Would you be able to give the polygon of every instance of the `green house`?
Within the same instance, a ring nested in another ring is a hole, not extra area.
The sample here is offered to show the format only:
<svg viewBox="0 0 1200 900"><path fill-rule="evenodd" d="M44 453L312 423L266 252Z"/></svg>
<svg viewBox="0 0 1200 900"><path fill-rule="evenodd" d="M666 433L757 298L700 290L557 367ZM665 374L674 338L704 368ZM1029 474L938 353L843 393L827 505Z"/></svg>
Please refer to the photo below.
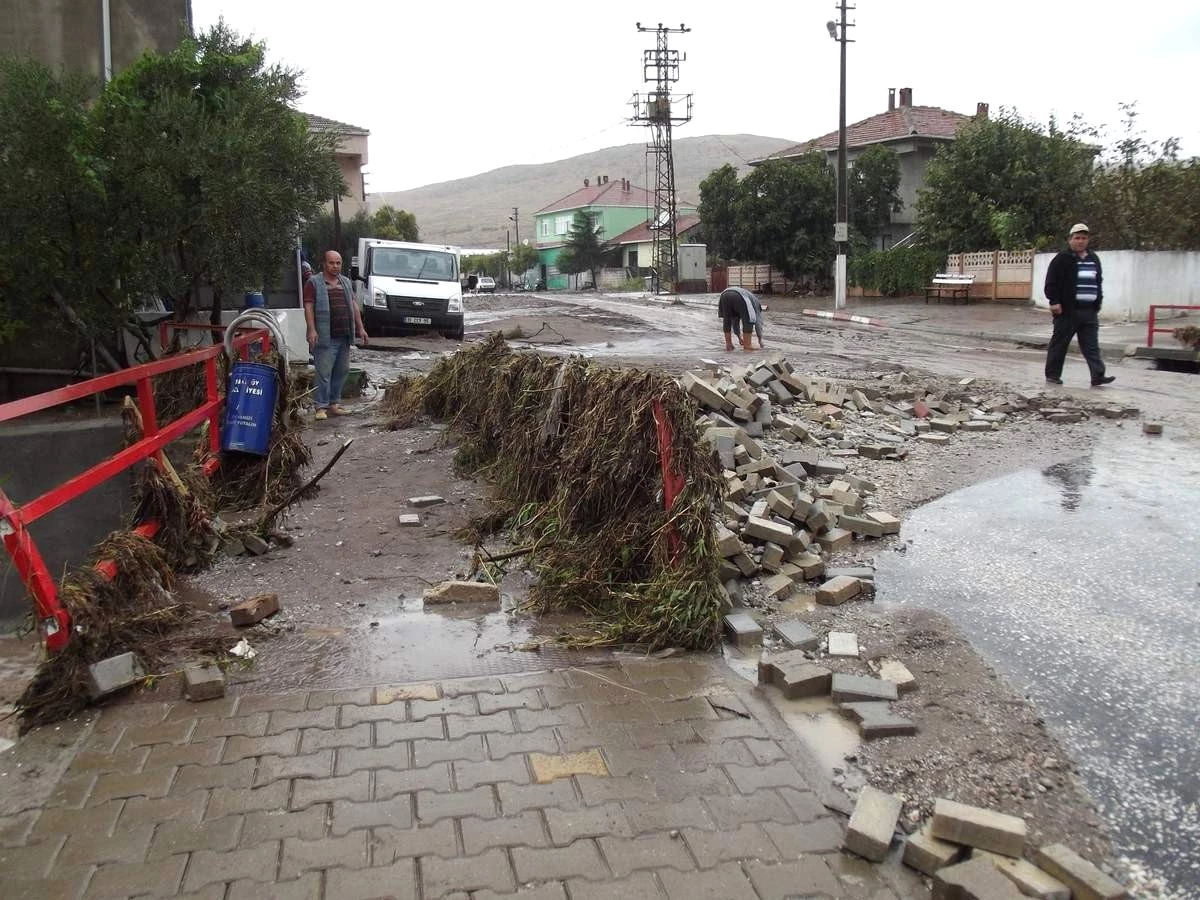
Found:
<svg viewBox="0 0 1200 900"><path fill-rule="evenodd" d="M568 287L568 277L557 270L556 263L577 214L582 212L592 216L601 229L600 240L608 241L646 223L654 216L654 193L634 185L626 178L611 182L607 176L599 176L594 184L585 179L583 188L548 205L534 214L536 248L539 252L540 275L547 289L564 289ZM680 216L697 212L694 204L678 203L677 211ZM644 266L650 262L638 260Z"/></svg>

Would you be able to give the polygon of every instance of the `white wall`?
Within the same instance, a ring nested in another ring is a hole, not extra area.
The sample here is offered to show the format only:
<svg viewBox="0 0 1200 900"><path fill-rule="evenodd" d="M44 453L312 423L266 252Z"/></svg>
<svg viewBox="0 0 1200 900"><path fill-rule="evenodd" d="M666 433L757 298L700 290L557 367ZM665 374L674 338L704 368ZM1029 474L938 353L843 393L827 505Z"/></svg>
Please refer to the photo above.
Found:
<svg viewBox="0 0 1200 900"><path fill-rule="evenodd" d="M1200 251L1098 251L1103 271L1103 301L1100 318L1109 321L1145 321L1148 317L1149 306L1153 304L1200 305ZM1054 253L1035 254L1033 265L1032 301L1043 309L1049 305L1043 291L1047 268Z"/></svg>

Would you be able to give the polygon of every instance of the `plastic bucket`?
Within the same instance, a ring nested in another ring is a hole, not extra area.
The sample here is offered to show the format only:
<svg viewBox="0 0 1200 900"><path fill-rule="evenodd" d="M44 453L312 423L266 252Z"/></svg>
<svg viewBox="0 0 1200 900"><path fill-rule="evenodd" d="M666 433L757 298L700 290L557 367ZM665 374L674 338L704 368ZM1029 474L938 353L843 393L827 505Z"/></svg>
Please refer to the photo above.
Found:
<svg viewBox="0 0 1200 900"><path fill-rule="evenodd" d="M277 372L274 367L258 363L235 362L230 375L227 392L222 446L224 450L266 455L271 435L277 390Z"/></svg>
<svg viewBox="0 0 1200 900"><path fill-rule="evenodd" d="M244 309L255 308L265 308L265 300L262 292L256 291L254 292L248 292L244 294Z"/></svg>

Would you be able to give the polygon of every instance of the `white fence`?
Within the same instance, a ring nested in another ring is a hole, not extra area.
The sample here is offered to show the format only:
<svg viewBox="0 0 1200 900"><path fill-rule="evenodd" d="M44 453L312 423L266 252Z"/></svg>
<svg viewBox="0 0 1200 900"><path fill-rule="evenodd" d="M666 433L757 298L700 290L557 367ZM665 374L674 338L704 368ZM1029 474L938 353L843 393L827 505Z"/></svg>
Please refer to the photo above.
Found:
<svg viewBox="0 0 1200 900"><path fill-rule="evenodd" d="M1142 321L1147 319L1150 304L1200 305L1200 251L1098 251L1103 273L1103 298L1101 318L1110 321ZM1033 260L1032 299L1037 306L1048 307L1048 302L1044 295L1045 275L1053 253L1038 253Z"/></svg>

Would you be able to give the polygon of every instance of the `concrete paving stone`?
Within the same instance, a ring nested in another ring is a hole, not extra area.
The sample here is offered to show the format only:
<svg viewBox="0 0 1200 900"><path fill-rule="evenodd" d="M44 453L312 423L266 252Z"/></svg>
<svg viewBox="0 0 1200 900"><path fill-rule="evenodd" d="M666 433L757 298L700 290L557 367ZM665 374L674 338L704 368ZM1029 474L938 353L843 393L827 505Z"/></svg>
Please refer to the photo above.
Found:
<svg viewBox="0 0 1200 900"><path fill-rule="evenodd" d="M542 784L569 777L576 774L589 776L606 777L610 774L604 759L599 750L594 747L586 750L557 754L528 753L527 758L535 782Z"/></svg>
<svg viewBox="0 0 1200 900"><path fill-rule="evenodd" d="M793 788L785 787L776 789L778 793L799 822L812 822L829 814L828 810L814 791L807 788ZM847 816L850 810L846 809Z"/></svg>
<svg viewBox="0 0 1200 900"><path fill-rule="evenodd" d="M759 624L750 614L743 612L734 612L724 616L723 625L726 634L731 642L740 649L747 649L759 645L762 641L763 630Z"/></svg>
<svg viewBox="0 0 1200 900"><path fill-rule="evenodd" d="M905 845L902 859L905 864L926 875L931 876L941 868L954 864L961 860L963 853L963 847L934 837L930 831L930 827L927 823L923 828L909 837Z"/></svg>
<svg viewBox="0 0 1200 900"><path fill-rule="evenodd" d="M858 657L859 649L857 635L853 633L831 631L828 635L828 652L830 656Z"/></svg>
<svg viewBox="0 0 1200 900"><path fill-rule="evenodd" d="M721 863L740 859L775 860L780 859L778 850L768 837L762 825L758 823L745 823L734 829L727 829L720 831L709 831L687 827L682 833L687 845L700 868L713 868Z"/></svg>
<svg viewBox="0 0 1200 900"><path fill-rule="evenodd" d="M226 741L222 737L208 740L181 744L158 744L143 748L148 753L142 769L150 769L191 765L215 765L220 759ZM138 771L132 768L126 771Z"/></svg>
<svg viewBox="0 0 1200 900"><path fill-rule="evenodd" d="M582 728L585 724L580 710L575 706L561 706L556 708L540 710L515 710L512 714L516 724L517 731L531 731L543 728L558 726Z"/></svg>
<svg viewBox="0 0 1200 900"><path fill-rule="evenodd" d="M410 745L404 741L381 747L369 747L361 748L345 747L337 749L334 774L340 776L363 770L378 769L404 770L410 768Z"/></svg>
<svg viewBox="0 0 1200 900"><path fill-rule="evenodd" d="M660 724L698 720L715 720L719 717L708 697L689 697L684 699L666 700L648 700L644 703L650 714L650 721Z"/></svg>
<svg viewBox="0 0 1200 900"><path fill-rule="evenodd" d="M910 736L917 733L918 727L916 723L891 711L890 703L886 701L844 702L838 707L857 723L860 735L866 740L894 736Z"/></svg>
<svg viewBox="0 0 1200 900"><path fill-rule="evenodd" d="M274 879L280 852L280 842L265 842L253 848L230 851L217 851L205 850L196 852L191 855L182 887L186 891L193 891L210 884L245 879L264 881Z"/></svg>
<svg viewBox="0 0 1200 900"><path fill-rule="evenodd" d="M769 824L764 826L769 836L778 848L785 860L795 859L803 855L818 853L834 853L842 847L844 830L841 824L831 816L825 816L808 823L789 825Z"/></svg>
<svg viewBox="0 0 1200 900"><path fill-rule="evenodd" d="M801 897L839 897L844 896L841 886L824 860L818 856L785 862L749 861L744 864L744 868L761 900L790 900Z"/></svg>
<svg viewBox="0 0 1200 900"><path fill-rule="evenodd" d="M372 723L363 722L350 726L345 726L334 729L302 729L299 751L302 755L330 748L367 748L373 745Z"/></svg>
<svg viewBox="0 0 1200 900"><path fill-rule="evenodd" d="M308 694L306 700L306 709L311 710L318 710L331 706L371 706L374 701L374 687L339 690L323 690L313 691Z"/></svg>
<svg viewBox="0 0 1200 900"><path fill-rule="evenodd" d="M599 701L581 702L580 708L586 722L594 728L613 724L634 729L648 725L656 721L656 715L651 709L648 701L635 699L626 703L616 704Z"/></svg>
<svg viewBox="0 0 1200 900"><path fill-rule="evenodd" d="M935 800L930 832L940 839L991 851L1013 857L1023 856L1027 835L1027 824L1022 818L1001 813L988 809L967 805L939 797Z"/></svg>
<svg viewBox="0 0 1200 900"><path fill-rule="evenodd" d="M0 895L7 900L78 900L91 877L92 867L85 866L75 868L61 867L55 870L54 877L45 879L24 879L10 878L0 873Z"/></svg>
<svg viewBox="0 0 1200 900"><path fill-rule="evenodd" d="M313 778L318 779L330 776L333 772L335 750L323 750L314 753L296 756L264 756L258 762L258 767L255 779L255 785L260 787L275 781L296 778Z"/></svg>
<svg viewBox="0 0 1200 900"><path fill-rule="evenodd" d="M702 743L693 726L698 722L714 720L691 720L682 722L662 723L649 727L638 728L628 733L628 742L633 748L644 749L667 745L698 744ZM616 743L610 742L604 746L611 747Z"/></svg>
<svg viewBox="0 0 1200 900"><path fill-rule="evenodd" d="M587 667L576 667L565 670L563 674L568 687L579 687L599 685L628 685L630 681L630 670L622 667L614 661L614 664L603 664Z"/></svg>
<svg viewBox="0 0 1200 900"><path fill-rule="evenodd" d="M689 772L704 771L716 766L727 764L752 765L758 761L752 750L747 747L748 740L733 739L719 744L712 744L696 741L674 742L669 745L680 768Z"/></svg>
<svg viewBox="0 0 1200 900"><path fill-rule="evenodd" d="M326 808L318 805L299 812L292 812L283 810L259 811L245 815L240 837L238 842L240 846L247 848L266 841L275 841L287 838L296 838L314 840L321 838L324 834L326 822ZM335 836L345 832L334 831ZM337 820L335 811L335 825Z"/></svg>
<svg viewBox="0 0 1200 900"><path fill-rule="evenodd" d="M440 793L432 791L420 791L416 793L416 819L419 824L427 825L446 818L459 818L467 816L476 816L483 819L495 818L499 814L495 790L491 785L482 785L473 789L448 793Z"/></svg>
<svg viewBox="0 0 1200 900"><path fill-rule="evenodd" d="M539 689L547 708L557 708L563 706L572 706L586 703L610 705L619 705L632 703L641 699L641 693L627 684L593 681L584 684L561 688L548 687Z"/></svg>
<svg viewBox="0 0 1200 900"><path fill-rule="evenodd" d="M880 677L895 684L899 693L904 694L917 689L916 678L904 663L898 660L886 658L880 661Z"/></svg>
<svg viewBox="0 0 1200 900"><path fill-rule="evenodd" d="M362 723L377 722L403 723L408 721L408 714L406 704L402 701L366 706L349 705L341 707L339 711L339 719L340 727L344 728Z"/></svg>
<svg viewBox="0 0 1200 900"><path fill-rule="evenodd" d="M452 715L473 716L479 713L475 694L467 694L459 697L432 700L418 699L410 700L408 713L411 721L418 722L426 718Z"/></svg>
<svg viewBox="0 0 1200 900"><path fill-rule="evenodd" d="M566 670L560 669L500 676L500 680L507 691L515 692L531 688L550 687L567 687Z"/></svg>
<svg viewBox="0 0 1200 900"><path fill-rule="evenodd" d="M339 707L334 706L329 706L318 709L295 712L289 711L276 711L269 713L269 719L266 733L272 735L284 732L306 728L332 729L338 726Z"/></svg>
<svg viewBox="0 0 1200 900"><path fill-rule="evenodd" d="M121 704L102 707L93 723L93 731L97 734L133 727L163 722L174 704L166 702L145 703Z"/></svg>
<svg viewBox="0 0 1200 900"><path fill-rule="evenodd" d="M253 759L245 759L237 762L212 766L191 765L180 767L170 789L170 794L174 796L185 795L192 791L220 787L233 789L253 787L257 762Z"/></svg>
<svg viewBox="0 0 1200 900"><path fill-rule="evenodd" d="M902 806L902 801L894 795L867 785L862 788L847 826L844 841L845 849L874 862L882 862L887 856Z"/></svg>
<svg viewBox="0 0 1200 900"><path fill-rule="evenodd" d="M188 822L197 823L202 820L209 796L204 792L194 792L182 797L148 798L134 798L124 801L114 801L102 805L96 809L121 809L117 827L130 828L145 824L153 825L169 822ZM74 811L74 816L67 818L68 823L85 810Z"/></svg>
<svg viewBox="0 0 1200 900"><path fill-rule="evenodd" d="M511 850L513 865L519 882L524 883L543 881L563 881L573 878L592 880L608 880L611 876L595 842L589 839L581 839L567 846L540 848L516 847Z"/></svg>
<svg viewBox="0 0 1200 900"><path fill-rule="evenodd" d="M551 839L555 845L564 846L580 838L609 836L628 837L634 835L634 830L625 811L618 802L601 806L576 809L545 808L543 812Z"/></svg>
<svg viewBox="0 0 1200 900"><path fill-rule="evenodd" d="M749 761L738 759L721 760L724 762L730 762L744 765L749 764L766 764L788 759L788 753L776 741L769 739L744 739L743 743L752 757ZM732 746L737 747L737 742L731 742Z"/></svg>
<svg viewBox="0 0 1200 900"><path fill-rule="evenodd" d="M370 772L359 772L348 776L320 778L296 778L292 783L292 799L289 809L300 810L314 804L338 800L365 801L369 799L370 791Z"/></svg>
<svg viewBox="0 0 1200 900"><path fill-rule="evenodd" d="M805 650L816 649L819 644L819 638L805 623L795 618L773 624L773 632L778 637L790 648L798 650Z"/></svg>
<svg viewBox="0 0 1200 900"><path fill-rule="evenodd" d="M409 794L423 790L447 792L452 791L450 768L448 763L439 763L429 767L407 770L379 770L375 777L374 800L389 800L401 794Z"/></svg>
<svg viewBox="0 0 1200 900"><path fill-rule="evenodd" d="M454 698L468 694L502 694L506 692L504 683L498 676L479 677L450 679L440 683L442 695L450 698Z"/></svg>
<svg viewBox="0 0 1200 900"><path fill-rule="evenodd" d="M100 778L119 777L120 773L113 773L99 776L87 773L75 777L69 770L53 789L43 804L44 808L81 808L87 803L97 803L104 802L104 798L92 798L94 788Z"/></svg>
<svg viewBox="0 0 1200 900"><path fill-rule="evenodd" d="M244 717L261 713L268 713L278 710L283 710L299 712L307 708L308 693L272 693L270 694L245 694L239 696L236 715L240 717Z"/></svg>
<svg viewBox="0 0 1200 900"><path fill-rule="evenodd" d="M401 794L386 800L357 802L341 800L333 802L330 820L330 833L336 836L342 835L359 828L390 827L401 829L411 828L414 820L413 809L414 802L411 794ZM309 807L306 813L320 812L324 822L324 808L320 806ZM252 820L248 817L246 828L250 828ZM292 813L288 815L303 815L303 813ZM306 837L311 835L296 835Z"/></svg>
<svg viewBox="0 0 1200 900"><path fill-rule="evenodd" d="M170 791L177 772L184 771L175 767L165 766L132 774L108 773L96 777L94 784L86 796L88 805L96 805L109 800L142 796L147 797L163 797Z"/></svg>
<svg viewBox="0 0 1200 900"><path fill-rule="evenodd" d="M47 877L54 861L67 839L66 835L54 835L34 843L23 846L0 849L0 872L5 878L34 880Z"/></svg>
<svg viewBox="0 0 1200 900"><path fill-rule="evenodd" d="M114 900L144 893L160 896L172 896L179 887L189 857L180 855L152 863L115 864L100 867L93 875L85 895L88 900ZM273 859L270 868L274 870Z"/></svg>
<svg viewBox="0 0 1200 900"><path fill-rule="evenodd" d="M511 734L499 733L490 733L484 736L489 758L493 760L499 760L516 754L537 753L552 755L558 752L559 747L554 728L547 727L532 731Z"/></svg>
<svg viewBox="0 0 1200 900"><path fill-rule="evenodd" d="M988 860L1017 887L1021 894L1041 900L1071 900L1073 891L1065 884L1026 860L1007 857L975 848L971 852L971 858L982 856Z"/></svg>
<svg viewBox="0 0 1200 900"><path fill-rule="evenodd" d="M841 575L827 580L816 591L817 602L823 605L839 605L859 595L862 588L862 583L859 579Z"/></svg>
<svg viewBox="0 0 1200 900"><path fill-rule="evenodd" d="M289 756L296 754L299 748L301 732L297 729L262 737L251 737L237 736L226 739L220 761L227 763L236 762L246 758L273 755ZM201 742L201 745L214 743L221 739L213 739L207 742Z"/></svg>
<svg viewBox="0 0 1200 900"><path fill-rule="evenodd" d="M163 722L150 725L138 726L127 728L117 750L164 743L179 744L187 742L198 723L195 718L189 718Z"/></svg>
<svg viewBox="0 0 1200 900"><path fill-rule="evenodd" d="M767 736L764 728L757 720L738 717L731 719L704 721L706 720L693 721L692 725L700 739L712 743L737 738L761 738Z"/></svg>
<svg viewBox="0 0 1200 900"><path fill-rule="evenodd" d="M486 760L482 762L456 761L451 766L458 791L484 784L495 784L504 782L519 784L528 784L532 782L525 756L516 755L500 760Z"/></svg>
<svg viewBox="0 0 1200 900"><path fill-rule="evenodd" d="M582 803L571 779L560 779L552 783L544 784L518 785L506 783L496 785L502 814L506 816L521 812L527 809L552 807L565 810L580 809Z"/></svg>
<svg viewBox="0 0 1200 900"><path fill-rule="evenodd" d="M733 765L728 765L724 767L735 787L743 794L748 794L763 788L806 786L805 779L790 761L782 761L766 765L749 767Z"/></svg>
<svg viewBox="0 0 1200 900"><path fill-rule="evenodd" d="M744 900L758 900L753 885L737 863L726 863L716 868L685 873L667 869L657 873L669 900Z"/></svg>
<svg viewBox="0 0 1200 900"><path fill-rule="evenodd" d="M603 882L593 882L580 879L573 879L567 882L571 900L660 900L664 896L654 875L648 872L637 872L625 879Z"/></svg>
<svg viewBox="0 0 1200 900"><path fill-rule="evenodd" d="M447 737L452 740L474 734L500 733L511 734L517 730L510 710L502 710L496 712L474 716L446 716L444 720Z"/></svg>
<svg viewBox="0 0 1200 900"><path fill-rule="evenodd" d="M517 816L493 819L482 819L474 817L461 818L460 825L465 855L474 856L492 848L517 846L546 847L549 843L540 815L531 809Z"/></svg>
<svg viewBox="0 0 1200 900"><path fill-rule="evenodd" d="M45 838L82 833L109 833L116 825L122 809L122 802L118 800L80 809L57 809L31 810L11 819L24 819L26 834L35 842ZM5 839L1 845L7 847L25 845L25 840ZM139 823L134 823L123 827L130 828Z"/></svg>
<svg viewBox="0 0 1200 900"><path fill-rule="evenodd" d="M698 795L709 796L728 795L736 792L720 766L697 772L664 771L648 773L655 797L660 801L672 802Z"/></svg>
<svg viewBox="0 0 1200 900"><path fill-rule="evenodd" d="M146 762L155 750L176 748L182 745L161 744L136 747L112 752L82 751L70 762L69 771L73 775L93 774L97 775L112 772L132 773L140 771L146 766Z"/></svg>
<svg viewBox="0 0 1200 900"><path fill-rule="evenodd" d="M639 834L691 827L712 829L714 824L706 809L698 797L691 797L681 801L661 802L650 799L644 799L624 802L623 807L631 826Z"/></svg>
<svg viewBox="0 0 1200 900"><path fill-rule="evenodd" d="M205 818L210 819L246 812L283 809L287 807L290 784L285 781L279 781L265 787L248 790L240 790L224 788L215 789L210 792Z"/></svg>
<svg viewBox="0 0 1200 900"><path fill-rule="evenodd" d="M724 830L735 828L747 822L777 822L783 824L790 824L798 821L796 815L778 792L771 789L763 789L746 795L732 794L728 796L706 797L703 801L716 828Z"/></svg>
<svg viewBox="0 0 1200 900"><path fill-rule="evenodd" d="M636 689L640 691L645 698L666 701L676 701L688 699L698 693L698 682L672 678L668 678L637 682Z"/></svg>
<svg viewBox="0 0 1200 900"><path fill-rule="evenodd" d="M876 701L894 701L898 699L898 691L895 683L867 676L862 676L840 673L836 673L832 675L831 690L831 698L836 703L858 703Z"/></svg>
<svg viewBox="0 0 1200 900"><path fill-rule="evenodd" d="M231 850L238 846L243 823L241 815L198 822L172 822L159 825L155 831L153 839L145 858L151 861L163 859L176 854L204 850Z"/></svg>
<svg viewBox="0 0 1200 900"><path fill-rule="evenodd" d="M418 900L422 896L418 893L416 860L403 859L389 865L357 870L341 869L330 869L326 874L325 897L340 900L373 900L384 896L392 900Z"/></svg>
<svg viewBox="0 0 1200 900"><path fill-rule="evenodd" d="M830 670L813 662L806 661L782 666L776 666L773 681L779 687L785 698L791 700L814 696L824 696L829 694L833 676ZM790 651L796 654L800 651Z"/></svg>
<svg viewBox="0 0 1200 900"><path fill-rule="evenodd" d="M514 893L499 894L490 890L476 892L471 896L471 900L498 900L502 897L511 900L561 900L567 900L566 889L562 883L554 882L528 886L523 886ZM460 900L469 900L465 896Z"/></svg>
<svg viewBox="0 0 1200 900"><path fill-rule="evenodd" d="M1002 875L991 862L983 858L977 858L940 869L934 874L932 897L936 900L1020 900L1023 896L1013 883Z"/></svg>
<svg viewBox="0 0 1200 900"><path fill-rule="evenodd" d="M351 868L365 867L369 864L368 849L368 831L363 830L352 832L340 837L323 837L312 841L298 838L285 838L282 843L283 847L278 876L279 880L290 880L305 872L338 867Z"/></svg>
<svg viewBox="0 0 1200 900"><path fill-rule="evenodd" d="M1123 887L1093 864L1062 844L1053 844L1037 848L1034 855L1034 861L1041 869L1068 886L1077 900L1120 900L1129 896Z"/></svg>
<svg viewBox="0 0 1200 900"><path fill-rule="evenodd" d="M141 660L131 651L100 660L88 666L88 691L94 700L132 685L145 678L146 672Z"/></svg>
<svg viewBox="0 0 1200 900"><path fill-rule="evenodd" d="M186 698L194 702L206 702L223 698L226 690L225 676L219 667L211 664L187 666L184 670L184 694Z"/></svg>
<svg viewBox="0 0 1200 900"><path fill-rule="evenodd" d="M537 710L544 708L544 703L538 690L532 688L517 693L499 694L480 693L474 696L481 714L486 715L503 711L518 709Z"/></svg>
<svg viewBox="0 0 1200 900"><path fill-rule="evenodd" d="M444 819L432 825L403 828L383 826L373 829L372 853L373 865L384 865L401 858L411 857L438 856L449 859L461 856L453 819Z"/></svg>
<svg viewBox="0 0 1200 900"><path fill-rule="evenodd" d="M240 715L229 718L207 718L198 720L195 730L191 737L193 741L218 737L239 736L265 736L269 716L268 712L259 712L249 715Z"/></svg>
<svg viewBox="0 0 1200 900"><path fill-rule="evenodd" d="M600 837L597 842L615 878L624 878L636 871L669 867L683 871L692 871L696 866L678 832L673 835L669 834L646 834L633 838L625 838L608 836Z"/></svg>
<svg viewBox="0 0 1200 900"><path fill-rule="evenodd" d="M434 717L415 722L376 721L374 725L376 745L382 747L401 741L432 740L440 741L445 739L445 717Z"/></svg>
<svg viewBox="0 0 1200 900"><path fill-rule="evenodd" d="M507 854L503 850L493 849L474 857L465 857L454 859L445 859L435 856L421 857L419 863L423 896L430 898L441 897L453 891L469 891L489 889L511 892L517 888ZM525 848L519 848L513 851L514 855Z"/></svg>
<svg viewBox="0 0 1200 900"><path fill-rule="evenodd" d="M611 802L655 797L654 783L649 776L641 773L627 776L612 777L583 774L577 775L575 779L583 804L587 806L599 805Z"/></svg>
<svg viewBox="0 0 1200 900"><path fill-rule="evenodd" d="M648 773L662 770L678 772L681 768L680 762L669 745L650 748L604 748L602 752L610 774L616 776L625 776L634 773Z"/></svg>
<svg viewBox="0 0 1200 900"><path fill-rule="evenodd" d="M374 704L405 708L405 701L417 700L435 701L441 697L439 684L428 682L385 685L375 686Z"/></svg>
<svg viewBox="0 0 1200 900"><path fill-rule="evenodd" d="M469 735L462 738L451 740L446 739L436 740L416 740L412 742L413 758L413 765L419 768L445 761L466 760L481 762L487 758L487 752L482 735Z"/></svg>
<svg viewBox="0 0 1200 900"><path fill-rule="evenodd" d="M295 880L275 882L268 887L261 883L246 879L235 881L229 887L228 895L224 895L224 900L260 900L269 892L270 900L319 900L323 897L321 872L310 872ZM222 900L222 894L215 894L215 900Z"/></svg>

